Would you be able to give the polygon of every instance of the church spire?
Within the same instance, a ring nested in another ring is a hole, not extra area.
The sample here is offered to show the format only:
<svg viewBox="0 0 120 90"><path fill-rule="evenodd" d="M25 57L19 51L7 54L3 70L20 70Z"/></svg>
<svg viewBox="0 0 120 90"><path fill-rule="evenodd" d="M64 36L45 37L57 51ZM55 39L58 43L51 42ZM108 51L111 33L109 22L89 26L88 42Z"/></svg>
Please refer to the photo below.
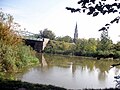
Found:
<svg viewBox="0 0 120 90"><path fill-rule="evenodd" d="M77 22L76 23L74 35L74 43L76 43L76 41L78 38L78 33Z"/></svg>

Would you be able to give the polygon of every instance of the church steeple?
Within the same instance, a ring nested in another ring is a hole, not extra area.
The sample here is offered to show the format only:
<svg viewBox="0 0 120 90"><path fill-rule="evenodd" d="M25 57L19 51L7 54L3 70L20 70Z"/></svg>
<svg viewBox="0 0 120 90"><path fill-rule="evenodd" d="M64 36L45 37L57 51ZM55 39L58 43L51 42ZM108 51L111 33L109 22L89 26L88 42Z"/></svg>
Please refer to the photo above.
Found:
<svg viewBox="0 0 120 90"><path fill-rule="evenodd" d="M78 33L77 22L76 23L74 35L74 43L76 43L76 41L78 38Z"/></svg>

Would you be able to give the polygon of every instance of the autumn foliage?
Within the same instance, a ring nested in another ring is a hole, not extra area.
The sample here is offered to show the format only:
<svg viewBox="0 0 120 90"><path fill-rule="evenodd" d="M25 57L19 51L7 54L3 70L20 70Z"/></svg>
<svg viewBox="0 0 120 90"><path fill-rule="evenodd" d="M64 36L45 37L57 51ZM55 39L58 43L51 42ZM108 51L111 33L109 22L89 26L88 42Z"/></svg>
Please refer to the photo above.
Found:
<svg viewBox="0 0 120 90"><path fill-rule="evenodd" d="M13 22L13 17L9 14L5 14L4 12L0 11L0 72L14 72L15 70L15 72L19 70L19 69L24 67L25 66L30 65L34 63L38 62L38 60L35 55L35 51L33 51L31 47L26 46L19 35L14 31L19 30L19 26L18 24ZM1 73L0 74L1 76Z"/></svg>

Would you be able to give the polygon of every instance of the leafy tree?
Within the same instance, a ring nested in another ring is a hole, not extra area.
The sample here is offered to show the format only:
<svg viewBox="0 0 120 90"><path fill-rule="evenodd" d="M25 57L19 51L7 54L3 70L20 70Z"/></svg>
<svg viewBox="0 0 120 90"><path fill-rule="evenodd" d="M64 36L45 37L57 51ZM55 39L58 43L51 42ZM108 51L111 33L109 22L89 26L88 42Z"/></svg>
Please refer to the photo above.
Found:
<svg viewBox="0 0 120 90"><path fill-rule="evenodd" d="M44 38L48 38L52 40L56 39L55 38L55 35L51 30L45 29L42 31L40 31L40 36Z"/></svg>
<svg viewBox="0 0 120 90"><path fill-rule="evenodd" d="M62 41L58 41L50 40L50 41L45 49L46 54L47 53L60 54L69 54L73 53L74 49L74 44Z"/></svg>
<svg viewBox="0 0 120 90"><path fill-rule="evenodd" d="M62 37L60 36L58 37L56 37L55 40L60 41L62 41Z"/></svg>
<svg viewBox="0 0 120 90"><path fill-rule="evenodd" d="M78 39L76 44L79 45L76 47L82 51L85 51L86 50L86 46L88 42L86 39Z"/></svg>
<svg viewBox="0 0 120 90"><path fill-rule="evenodd" d="M114 44L112 48L114 52L114 58L120 58L120 42L117 42L117 44Z"/></svg>
<svg viewBox="0 0 120 90"><path fill-rule="evenodd" d="M56 40L60 41L64 41L67 42L72 43L72 38L69 36L65 36L63 37L56 37Z"/></svg>
<svg viewBox="0 0 120 90"><path fill-rule="evenodd" d="M96 42L95 38L89 38L88 41L87 47L87 51L90 52L95 53L97 48L97 40Z"/></svg>
<svg viewBox="0 0 120 90"><path fill-rule="evenodd" d="M120 51L120 42L117 42L117 44L114 44L113 48L117 51Z"/></svg>
<svg viewBox="0 0 120 90"><path fill-rule="evenodd" d="M111 52L112 50L113 44L112 40L108 39L100 39L102 40L98 42L97 47L97 51L104 51L102 52L107 51Z"/></svg>
<svg viewBox="0 0 120 90"><path fill-rule="evenodd" d="M15 30L19 30L18 24L14 22L13 21L13 17L9 14L3 13L5 12L0 11L0 72L4 72L4 71L8 72L12 72L17 71L21 68L28 65L35 63L38 63L38 59L36 58L35 53L30 47L25 46L25 45L22 41L21 37L15 33Z"/></svg>
<svg viewBox="0 0 120 90"><path fill-rule="evenodd" d="M78 39L76 45L75 54L78 55L88 56L92 56L92 53L93 55L96 51L97 47L97 40L93 39L95 38L89 38L91 39L86 40L88 39Z"/></svg>
<svg viewBox="0 0 120 90"><path fill-rule="evenodd" d="M0 38L1 42L2 42L8 45L17 45L22 41L20 37L21 36L19 36L14 32L15 28L18 28L18 24L13 22L13 18L10 14L6 14L1 11L0 12Z"/></svg>

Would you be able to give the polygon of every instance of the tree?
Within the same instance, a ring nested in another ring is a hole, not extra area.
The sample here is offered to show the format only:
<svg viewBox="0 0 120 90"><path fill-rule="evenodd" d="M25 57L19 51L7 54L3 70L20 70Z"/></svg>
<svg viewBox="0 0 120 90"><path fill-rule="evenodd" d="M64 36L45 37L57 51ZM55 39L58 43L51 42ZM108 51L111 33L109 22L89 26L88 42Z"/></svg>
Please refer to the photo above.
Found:
<svg viewBox="0 0 120 90"><path fill-rule="evenodd" d="M63 41L67 42L72 43L72 38L69 36L65 36L63 37L58 37L55 39L59 41Z"/></svg>
<svg viewBox="0 0 120 90"><path fill-rule="evenodd" d="M9 14L5 14L4 12L0 11L0 40L1 42L6 44L9 45L15 45L19 44L22 40L21 39L14 31L17 27L18 29L18 24L14 22L13 21L13 17Z"/></svg>
<svg viewBox="0 0 120 90"><path fill-rule="evenodd" d="M37 62L37 64L39 60L36 58L35 53L32 49L32 48L25 45L21 37L17 34L16 34L15 30L19 30L18 24L13 21L13 17L9 14L7 14L0 10L0 71L1 71L0 75L4 76L3 72L12 72L16 71L15 72L21 68Z"/></svg>
<svg viewBox="0 0 120 90"><path fill-rule="evenodd" d="M97 40L96 42L95 38L90 38L88 39L87 50L88 52L95 53L97 48Z"/></svg>
<svg viewBox="0 0 120 90"><path fill-rule="evenodd" d="M97 49L98 51L102 50L100 51L110 51L112 48L113 44L112 40L108 39L102 39L102 40L98 42Z"/></svg>
<svg viewBox="0 0 120 90"><path fill-rule="evenodd" d="M120 51L120 42L117 42L117 44L115 44L113 48L117 51Z"/></svg>
<svg viewBox="0 0 120 90"><path fill-rule="evenodd" d="M79 0L78 3L80 6L81 7L74 9L76 8L66 7L66 9L71 11L72 13L76 12L85 13L88 15L92 15L94 17L100 15L98 14L106 15L104 14L116 13L120 14L119 8L120 10L120 5L119 0L110 0L114 2L111 3L107 2L109 0ZM120 17L119 15L118 17L117 17L114 19L109 22L111 23L104 24L106 25L99 30L99 31L103 31L104 34L105 32L107 37L108 36L107 33L108 28L109 30L110 25L116 22L117 23L119 23Z"/></svg>
<svg viewBox="0 0 120 90"><path fill-rule="evenodd" d="M44 38L48 38L52 40L56 39L55 38L55 35L51 30L45 29L42 31L40 31L40 36Z"/></svg>
<svg viewBox="0 0 120 90"><path fill-rule="evenodd" d="M45 52L47 53L60 54L72 54L74 49L74 44L73 43L63 42L65 41L60 41L50 40L49 44L48 42L46 49L45 47Z"/></svg>
<svg viewBox="0 0 120 90"><path fill-rule="evenodd" d="M97 41L93 38L89 38L91 39L86 40L88 39L78 39L76 43L76 47L75 52L76 55L91 56L96 52L97 46Z"/></svg>

